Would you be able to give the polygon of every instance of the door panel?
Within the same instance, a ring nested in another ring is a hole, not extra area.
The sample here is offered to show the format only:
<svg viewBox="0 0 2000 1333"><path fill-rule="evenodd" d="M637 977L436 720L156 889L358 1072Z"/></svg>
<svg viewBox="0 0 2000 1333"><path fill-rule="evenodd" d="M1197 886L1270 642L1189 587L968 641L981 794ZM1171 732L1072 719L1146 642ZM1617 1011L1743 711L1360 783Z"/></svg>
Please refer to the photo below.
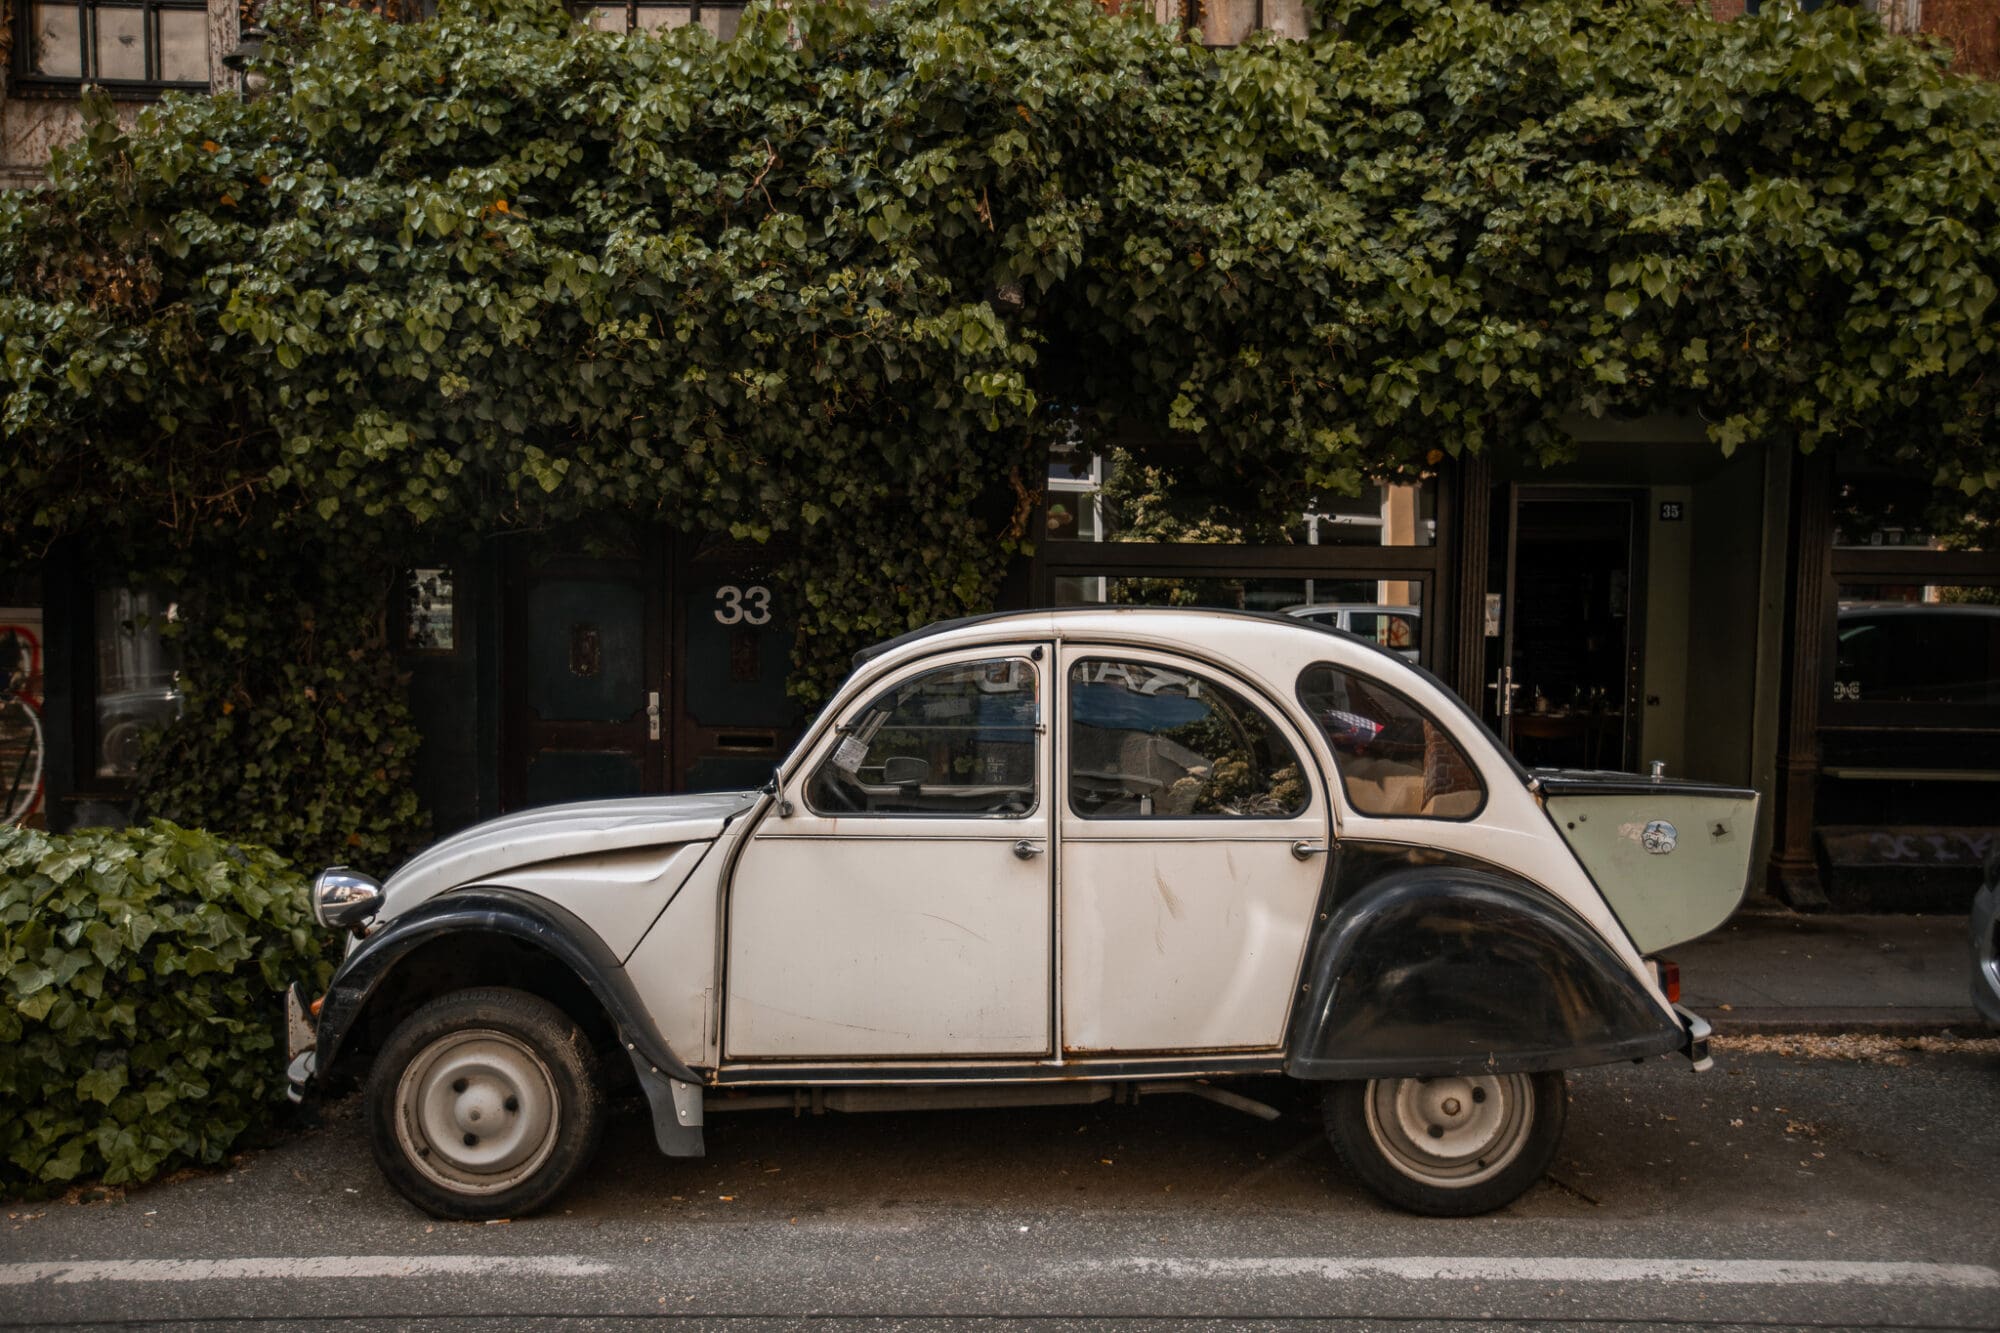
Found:
<svg viewBox="0 0 2000 1333"><path fill-rule="evenodd" d="M1047 1053L1049 1045L1049 966L1048 857L1023 860L1009 850L1013 838L1046 835L1045 815L1011 826L1009 838L918 839L905 836L765 837L760 831L739 866L732 891L727 1050L732 1058L864 1058Z"/></svg>
<svg viewBox="0 0 2000 1333"><path fill-rule="evenodd" d="M677 646L679 690L674 727L674 774L681 790L696 791L749 788L763 785L797 739L802 713L786 689L793 639L789 602L767 551L750 545L708 545L684 549L678 586Z"/></svg>
<svg viewBox="0 0 2000 1333"><path fill-rule="evenodd" d="M1066 648L1063 662L1062 808L1057 852L1061 919L1062 1044L1067 1054L1279 1047L1329 855L1294 855L1295 843L1326 850L1331 832L1326 793L1301 737L1243 683L1175 658L1120 649L1108 671L1111 654ZM1248 767L1274 778L1263 790L1241 786L1245 749L1262 758ZM1253 747L1241 740L1246 730L1259 732Z"/></svg>
<svg viewBox="0 0 2000 1333"><path fill-rule="evenodd" d="M1313 921L1325 856L1301 862L1290 852L1291 837L1321 836L1316 826L1294 828L1283 838L1171 841L1161 837L1091 837L1081 821L1066 821L1061 844L1064 1049L1067 1054L1277 1047L1281 1042L1305 940Z"/></svg>
<svg viewBox="0 0 2000 1333"><path fill-rule="evenodd" d="M590 557L517 548L509 557L509 601L505 627L508 669L504 681L502 808L509 809L567 801L624 796L662 790L661 708L665 676L661 554L655 541L639 540L626 552Z"/></svg>
<svg viewBox="0 0 2000 1333"><path fill-rule="evenodd" d="M809 1060L1048 1054L1052 1043L1051 747L1046 743L1046 645L1017 645L941 656L895 674L842 717L784 782L791 815L768 814L751 837L732 877L728 914L725 1050L729 1058Z"/></svg>

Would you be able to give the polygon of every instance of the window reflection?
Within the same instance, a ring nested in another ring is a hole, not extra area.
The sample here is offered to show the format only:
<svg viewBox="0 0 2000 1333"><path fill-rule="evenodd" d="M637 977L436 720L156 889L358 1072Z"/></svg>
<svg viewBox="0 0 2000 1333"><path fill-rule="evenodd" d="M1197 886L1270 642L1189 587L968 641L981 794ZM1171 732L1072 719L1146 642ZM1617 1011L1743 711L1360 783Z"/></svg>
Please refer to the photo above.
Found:
<svg viewBox="0 0 2000 1333"><path fill-rule="evenodd" d="M1054 605L1138 605L1199 607L1281 613L1314 624L1351 633L1414 662L1421 662L1422 583L1416 578L1304 578L1215 576L1145 577L1073 574L1052 579Z"/></svg>
<svg viewBox="0 0 2000 1333"><path fill-rule="evenodd" d="M942 667L891 687L875 697L840 728L840 740L808 784L807 803L816 813L835 816L900 814L1021 816L1036 808L1037 674L1033 663L1023 658L997 658Z"/></svg>
<svg viewBox="0 0 2000 1333"><path fill-rule="evenodd" d="M1069 675L1070 755L1070 807L1084 818L1221 816L1287 818L1303 813L1309 799L1297 756L1272 722L1239 694L1201 676L1144 662L1087 659L1074 664Z"/></svg>
<svg viewBox="0 0 2000 1333"><path fill-rule="evenodd" d="M1836 627L1838 645L1831 699L1837 703L1893 703L2000 706L2000 587L1922 585L1842 584Z"/></svg>
<svg viewBox="0 0 2000 1333"><path fill-rule="evenodd" d="M1079 432L1051 447L1047 481L1046 534L1050 539L1092 542L1427 547L1436 542L1436 486L1430 477L1386 478L1364 484L1358 496L1333 495L1299 483L1228 486L1202 474L1198 460L1161 454L1142 458L1126 447L1090 450Z"/></svg>
<svg viewBox="0 0 2000 1333"><path fill-rule="evenodd" d="M181 695L178 686L178 651L162 630L177 619L177 606L158 593L120 588L99 589L96 608L97 684L95 703L97 777L124 779L135 776L145 734L163 727L180 715Z"/></svg>

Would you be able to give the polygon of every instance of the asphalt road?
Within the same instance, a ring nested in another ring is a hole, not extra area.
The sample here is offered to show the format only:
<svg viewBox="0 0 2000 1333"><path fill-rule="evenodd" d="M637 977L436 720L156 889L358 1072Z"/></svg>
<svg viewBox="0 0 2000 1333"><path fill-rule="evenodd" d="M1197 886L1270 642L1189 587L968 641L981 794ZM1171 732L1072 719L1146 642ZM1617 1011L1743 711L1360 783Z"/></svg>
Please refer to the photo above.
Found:
<svg viewBox="0 0 2000 1333"><path fill-rule="evenodd" d="M434 1222L403 1204L379 1179L350 1102L328 1108L319 1128L222 1171L155 1186L104 1203L7 1204L0 1236L0 1326L162 1326L610 1328L668 1315L699 1328L1297 1327L1383 1321L1418 1329L1500 1324L2000 1328L2000 1053L1916 1055L1903 1065L1724 1052L1704 1076L1670 1059L1574 1074L1569 1131L1551 1178L1498 1216L1446 1223L1388 1212L1340 1174L1318 1131L1311 1099L1280 1084L1261 1087L1287 1114L1268 1124L1202 1101L1163 1097L1131 1107L804 1117L766 1111L710 1118L708 1159L677 1162L658 1156L638 1115L624 1115L584 1184L547 1215L486 1226Z"/></svg>

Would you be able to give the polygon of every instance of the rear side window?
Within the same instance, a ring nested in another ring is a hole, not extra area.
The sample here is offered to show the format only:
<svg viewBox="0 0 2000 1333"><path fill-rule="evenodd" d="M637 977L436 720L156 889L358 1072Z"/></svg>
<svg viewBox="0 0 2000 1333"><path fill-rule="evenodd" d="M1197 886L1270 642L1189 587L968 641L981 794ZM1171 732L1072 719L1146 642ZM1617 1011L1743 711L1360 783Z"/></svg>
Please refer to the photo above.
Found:
<svg viewBox="0 0 2000 1333"><path fill-rule="evenodd" d="M1472 818L1484 804L1485 788L1475 769L1451 735L1424 710L1378 681L1326 664L1316 664L1301 674L1299 696L1334 752L1349 803L1360 813L1373 816L1460 819Z"/></svg>

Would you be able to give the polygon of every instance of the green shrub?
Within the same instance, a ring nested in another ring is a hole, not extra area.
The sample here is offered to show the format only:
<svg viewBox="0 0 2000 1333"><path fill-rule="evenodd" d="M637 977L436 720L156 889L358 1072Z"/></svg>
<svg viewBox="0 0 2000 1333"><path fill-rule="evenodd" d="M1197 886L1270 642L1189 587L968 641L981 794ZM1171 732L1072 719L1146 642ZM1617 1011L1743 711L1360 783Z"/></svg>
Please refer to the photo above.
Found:
<svg viewBox="0 0 2000 1333"><path fill-rule="evenodd" d="M234 846L211 835L157 820L148 827L54 835L18 828L0 829L0 1191L35 1193L82 1178L138 1183L176 1166L215 1163L284 1102L281 993L289 980L323 981L328 968L308 910L306 882L266 848Z"/></svg>

